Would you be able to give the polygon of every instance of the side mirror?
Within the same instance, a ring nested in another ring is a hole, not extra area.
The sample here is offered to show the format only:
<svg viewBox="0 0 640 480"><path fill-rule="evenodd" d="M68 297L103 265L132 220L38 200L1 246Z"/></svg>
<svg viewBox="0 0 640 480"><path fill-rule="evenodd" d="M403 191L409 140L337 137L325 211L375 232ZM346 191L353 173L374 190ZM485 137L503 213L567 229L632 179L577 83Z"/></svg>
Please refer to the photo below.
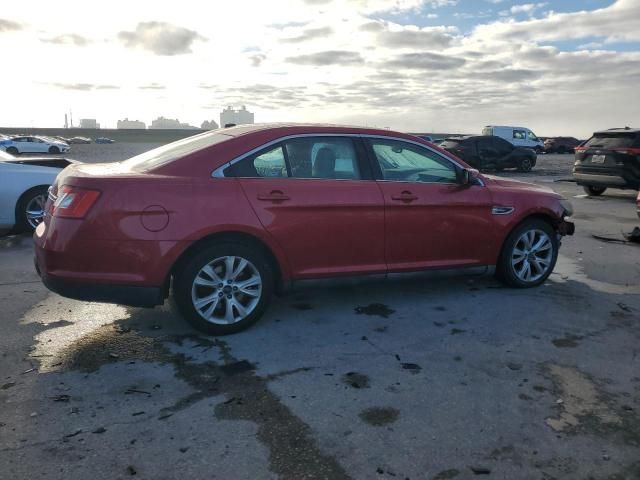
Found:
<svg viewBox="0 0 640 480"><path fill-rule="evenodd" d="M465 168L458 171L458 182L460 185L467 186L472 184L475 177L479 172L478 170Z"/></svg>

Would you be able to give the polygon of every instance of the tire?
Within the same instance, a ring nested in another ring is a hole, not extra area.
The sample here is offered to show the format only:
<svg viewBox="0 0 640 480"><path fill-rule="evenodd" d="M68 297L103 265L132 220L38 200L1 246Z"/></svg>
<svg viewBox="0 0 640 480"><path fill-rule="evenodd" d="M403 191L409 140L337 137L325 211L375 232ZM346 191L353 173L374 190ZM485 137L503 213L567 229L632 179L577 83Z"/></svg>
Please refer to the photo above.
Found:
<svg viewBox="0 0 640 480"><path fill-rule="evenodd" d="M533 149L534 150L536 154L540 155L540 154L544 153L544 149L541 147L538 146Z"/></svg>
<svg viewBox="0 0 640 480"><path fill-rule="evenodd" d="M39 186L31 189L24 193L19 199L16 206L16 230L23 232L33 232L37 226L44 219L44 209L48 194L48 186Z"/></svg>
<svg viewBox="0 0 640 480"><path fill-rule="evenodd" d="M600 187L594 186L587 185L583 186L583 188L586 193L590 196L599 196L603 194L606 191L607 187Z"/></svg>
<svg viewBox="0 0 640 480"><path fill-rule="evenodd" d="M51 154L58 154L60 153L60 149L59 148L55 146L51 146L48 151Z"/></svg>
<svg viewBox="0 0 640 480"><path fill-rule="evenodd" d="M532 170L533 166L533 162L530 157L525 157L521 159L519 164L517 168L519 172L529 172Z"/></svg>
<svg viewBox="0 0 640 480"><path fill-rule="evenodd" d="M559 243L557 237L557 233L551 225L543 220L535 219L526 220L511 232L504 243L496 269L496 275L500 280L508 285L519 288L529 288L537 286L543 283L553 271L557 260ZM527 279L527 270L530 275ZM518 251L523 252L520 256Z"/></svg>
<svg viewBox="0 0 640 480"><path fill-rule="evenodd" d="M266 257L259 250L245 245L232 243L212 243L196 251L181 264L174 277L173 292L176 303L183 316L195 329L211 335L225 335L239 332L248 328L261 318L269 303L274 289L274 274ZM241 282L250 282L245 287L239 286ZM196 300L202 301L196 308ZM240 311L247 309L246 316ZM247 263L241 268L243 261ZM232 257L231 263L226 262Z"/></svg>
<svg viewBox="0 0 640 480"><path fill-rule="evenodd" d="M15 155L19 154L19 152L17 148L15 147L8 147L6 150L6 152L10 154Z"/></svg>

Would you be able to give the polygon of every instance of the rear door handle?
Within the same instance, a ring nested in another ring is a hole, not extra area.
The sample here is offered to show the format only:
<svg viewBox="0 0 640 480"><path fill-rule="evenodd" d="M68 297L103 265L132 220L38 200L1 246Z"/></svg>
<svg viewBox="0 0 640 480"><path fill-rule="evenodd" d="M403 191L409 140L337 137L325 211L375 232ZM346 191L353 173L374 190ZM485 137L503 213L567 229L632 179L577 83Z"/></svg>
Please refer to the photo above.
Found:
<svg viewBox="0 0 640 480"><path fill-rule="evenodd" d="M391 198L392 200L399 201L409 202L417 200L418 198L417 196L408 191L404 191L399 195L392 195Z"/></svg>
<svg viewBox="0 0 640 480"><path fill-rule="evenodd" d="M274 202L281 201L290 200L289 196L284 194L282 191L275 190L267 194L258 194L256 199L263 201L270 201Z"/></svg>

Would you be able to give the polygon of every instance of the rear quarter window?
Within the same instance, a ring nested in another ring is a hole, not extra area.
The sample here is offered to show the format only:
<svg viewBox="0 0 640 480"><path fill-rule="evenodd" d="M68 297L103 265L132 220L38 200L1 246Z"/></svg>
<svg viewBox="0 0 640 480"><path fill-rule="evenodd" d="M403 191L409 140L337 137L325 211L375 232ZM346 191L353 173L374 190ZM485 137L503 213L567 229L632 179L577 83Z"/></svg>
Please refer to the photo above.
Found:
<svg viewBox="0 0 640 480"><path fill-rule="evenodd" d="M448 149L458 148L462 146L462 142L457 141L446 140L439 145L441 148Z"/></svg>

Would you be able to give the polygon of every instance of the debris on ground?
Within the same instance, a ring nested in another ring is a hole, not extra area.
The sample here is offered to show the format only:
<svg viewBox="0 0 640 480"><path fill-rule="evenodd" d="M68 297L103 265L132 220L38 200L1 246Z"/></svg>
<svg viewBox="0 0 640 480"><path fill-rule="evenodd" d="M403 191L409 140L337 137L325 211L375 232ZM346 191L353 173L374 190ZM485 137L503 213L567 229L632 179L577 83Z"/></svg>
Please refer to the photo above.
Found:
<svg viewBox="0 0 640 480"><path fill-rule="evenodd" d="M469 466L470 470L476 475L488 475L491 473L491 469L487 467L483 466Z"/></svg>
<svg viewBox="0 0 640 480"><path fill-rule="evenodd" d="M71 396L66 394L60 394L49 398L55 402L69 402L71 398Z"/></svg>
<svg viewBox="0 0 640 480"><path fill-rule="evenodd" d="M93 431L92 432L92 433L97 434L101 434L106 432L107 431L106 428L102 427L100 427Z"/></svg>
<svg viewBox="0 0 640 480"><path fill-rule="evenodd" d="M395 313L395 310L389 308L387 305L379 303L373 303L366 306L359 306L354 309L356 313L360 315L362 314L370 316L379 316L384 318L388 318L391 314Z"/></svg>
<svg viewBox="0 0 640 480"><path fill-rule="evenodd" d="M635 227L630 234L623 234L623 235L628 242L639 243L640 243L640 227Z"/></svg>

